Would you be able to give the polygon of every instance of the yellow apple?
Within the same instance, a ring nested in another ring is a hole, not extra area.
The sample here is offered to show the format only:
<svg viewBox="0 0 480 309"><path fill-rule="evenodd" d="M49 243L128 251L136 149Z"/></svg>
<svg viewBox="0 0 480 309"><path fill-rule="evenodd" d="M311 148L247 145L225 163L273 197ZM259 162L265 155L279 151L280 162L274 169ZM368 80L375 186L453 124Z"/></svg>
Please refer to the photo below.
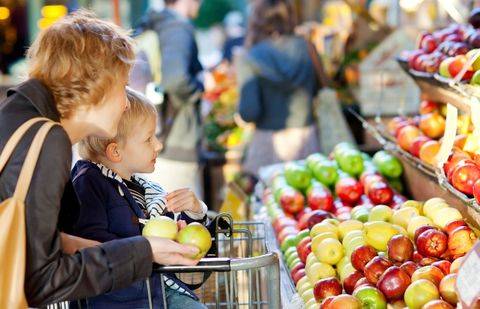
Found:
<svg viewBox="0 0 480 309"><path fill-rule="evenodd" d="M341 223L340 222L338 219L330 218L328 219L326 219L321 222L324 222L329 223L335 226L337 226Z"/></svg>
<svg viewBox="0 0 480 309"><path fill-rule="evenodd" d="M334 265L338 263L345 253L344 247L342 245L337 239L330 238L324 239L319 243L315 247L312 242L312 251L320 262L329 264Z"/></svg>
<svg viewBox="0 0 480 309"><path fill-rule="evenodd" d="M421 216L423 213L423 203L418 201L412 200L407 200L402 204L401 208L410 207L416 208Z"/></svg>
<svg viewBox="0 0 480 309"><path fill-rule="evenodd" d="M398 234L401 234L405 236L408 236L408 233L406 229L398 225L392 224L392 227L398 231Z"/></svg>
<svg viewBox="0 0 480 309"><path fill-rule="evenodd" d="M305 266L306 271L308 272L309 267L313 264L317 262L319 262L314 253L312 252L311 251L307 257L307 258Z"/></svg>
<svg viewBox="0 0 480 309"><path fill-rule="evenodd" d="M314 297L313 288L308 290L307 290L302 293L301 296L301 297L305 303L306 303L312 299L314 299Z"/></svg>
<svg viewBox="0 0 480 309"><path fill-rule="evenodd" d="M413 218L412 218L409 223L407 228L408 236L412 239L414 238L415 232L419 227L426 225L430 226L434 226L434 224L430 218L423 216L418 216Z"/></svg>
<svg viewBox="0 0 480 309"><path fill-rule="evenodd" d="M419 211L415 208L411 207L405 207L394 211L394 213L391 220L391 223L398 225L404 228L407 228L408 224L411 219L412 218L419 215Z"/></svg>
<svg viewBox="0 0 480 309"><path fill-rule="evenodd" d="M462 214L457 209L450 207L445 207L433 213L432 218L433 222L441 228L445 228L447 224L453 221L460 220L464 219L463 218Z"/></svg>
<svg viewBox="0 0 480 309"><path fill-rule="evenodd" d="M305 308L308 309L319 308L319 304L320 305L315 299L314 297L313 299L311 299L305 304Z"/></svg>
<svg viewBox="0 0 480 309"><path fill-rule="evenodd" d="M341 283L342 282L344 282L345 278L346 278L350 275L356 271L356 270L351 263L349 263L345 265L344 264L343 268L338 270L339 275Z"/></svg>
<svg viewBox="0 0 480 309"><path fill-rule="evenodd" d="M423 214L431 219L434 212L446 207L449 207L449 205L445 202L440 199L436 200L436 199L433 201L429 203L432 199L431 199L426 202L425 203L423 207Z"/></svg>
<svg viewBox="0 0 480 309"><path fill-rule="evenodd" d="M367 244L372 246L378 251L387 251L387 244L390 239L395 235L399 234L398 230L393 227L392 224L386 222L380 221L376 221L372 222L368 222L364 224L364 228L363 233L365 240Z"/></svg>
<svg viewBox="0 0 480 309"><path fill-rule="evenodd" d="M330 277L334 277L336 276L336 272L334 268L330 265L325 263L317 262L313 264L312 264L310 268L307 272L307 276L309 279L311 284L314 285L318 280Z"/></svg>
<svg viewBox="0 0 480 309"><path fill-rule="evenodd" d="M339 235L341 240L342 239L350 232L356 230L362 230L363 228L363 223L357 220L347 220L342 222L338 225L338 231L340 235Z"/></svg>
<svg viewBox="0 0 480 309"><path fill-rule="evenodd" d="M307 276L303 277L297 282L297 291L299 295L302 295L302 293L309 289L312 289L313 287L313 286L310 282Z"/></svg>
<svg viewBox="0 0 480 309"><path fill-rule="evenodd" d="M350 263L350 257L346 255L336 264L337 271L338 270L339 270L343 268L346 264Z"/></svg>
<svg viewBox="0 0 480 309"><path fill-rule="evenodd" d="M177 222L172 219L166 216L161 216L154 219L149 219L142 231L142 235L147 237L150 236L165 238L173 240L177 237L178 229Z"/></svg>
<svg viewBox="0 0 480 309"><path fill-rule="evenodd" d="M342 241L342 243L346 248L346 244L348 244L350 240L359 236L362 236L363 238L363 231L361 230L355 230L348 232L345 236Z"/></svg>
<svg viewBox="0 0 480 309"><path fill-rule="evenodd" d="M312 227L312 228L310 232L310 236L312 239L317 235L326 232L330 232L334 233L338 235L338 228L334 225L330 223L326 222L321 222L316 224Z"/></svg>
<svg viewBox="0 0 480 309"><path fill-rule="evenodd" d="M384 205L379 205L372 208L369 214L369 217L368 221L382 221L389 222L392 217L394 210L388 206Z"/></svg>

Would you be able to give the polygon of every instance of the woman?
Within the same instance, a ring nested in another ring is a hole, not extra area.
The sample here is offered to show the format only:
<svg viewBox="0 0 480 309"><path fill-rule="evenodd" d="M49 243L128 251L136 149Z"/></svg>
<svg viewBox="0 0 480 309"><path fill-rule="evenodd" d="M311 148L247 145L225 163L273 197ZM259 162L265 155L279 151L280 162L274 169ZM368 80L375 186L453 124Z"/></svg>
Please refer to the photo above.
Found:
<svg viewBox="0 0 480 309"><path fill-rule="evenodd" d="M88 136L111 137L115 136L119 119L128 106L125 89L131 64L134 57L132 44L127 34L114 25L97 19L87 13L79 12L60 21L43 31L32 45L28 53L30 79L13 89L9 90L7 99L0 104L0 153L10 137L21 124L34 117L45 117L62 124L51 130L44 144L34 173L25 204L26 217L27 259L25 279L25 292L29 306L35 307L62 300L73 300L96 295L128 286L137 281L147 278L152 273L152 263L193 265L197 262L184 258L180 253L195 252L199 250L163 239L136 237L115 241L77 251L72 255L62 253L62 239L68 242L68 237L61 236L58 228L60 207L73 202L65 193L71 186L69 179L73 144ZM41 124L36 124L24 137L0 177L0 202L12 196L21 167L32 139ZM65 251L75 251L68 247Z"/></svg>
<svg viewBox="0 0 480 309"><path fill-rule="evenodd" d="M293 6L286 0L260 0L255 3L249 21L249 27L246 40L247 53L238 69L241 88L241 94L239 106L239 114L244 121L253 122L257 127L247 151L244 167L246 171L256 174L261 166L303 158L319 150L312 109L313 99L320 87L306 40L294 34L295 23ZM316 51L313 55L318 58Z"/></svg>

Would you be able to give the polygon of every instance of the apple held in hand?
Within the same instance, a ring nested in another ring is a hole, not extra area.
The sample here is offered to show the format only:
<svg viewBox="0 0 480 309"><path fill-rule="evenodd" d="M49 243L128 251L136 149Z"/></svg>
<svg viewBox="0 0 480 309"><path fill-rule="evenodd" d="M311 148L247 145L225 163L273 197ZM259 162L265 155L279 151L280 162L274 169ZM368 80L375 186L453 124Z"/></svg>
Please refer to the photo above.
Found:
<svg viewBox="0 0 480 309"><path fill-rule="evenodd" d="M387 254L390 260L402 263L411 259L414 249L414 245L411 240L407 237L403 235L394 235L389 241L387 247Z"/></svg>
<svg viewBox="0 0 480 309"><path fill-rule="evenodd" d="M371 261L366 264L364 268L364 272L365 276L370 283L376 285L379 279L386 270L393 265L390 261L384 258L377 256L371 260Z"/></svg>
<svg viewBox="0 0 480 309"><path fill-rule="evenodd" d="M387 309L387 303L385 297L381 291L374 287L366 286L362 286L354 291L353 296L357 298L362 304L362 308L377 309Z"/></svg>
<svg viewBox="0 0 480 309"><path fill-rule="evenodd" d="M206 255L210 248L212 244L211 234L210 233L205 226L204 226L199 223L195 222L191 223L184 228L180 230L177 236L177 241L181 244L196 246L199 250L198 254L194 256L190 256L190 258L195 259L201 259Z"/></svg>
<svg viewBox="0 0 480 309"><path fill-rule="evenodd" d="M377 284L377 288L382 292L389 301L401 299L411 282L410 276L403 270L399 267L395 266L392 266L385 271L379 279Z"/></svg>
<svg viewBox="0 0 480 309"><path fill-rule="evenodd" d="M330 296L336 296L341 294L342 292L342 286L338 279L334 277L330 277L328 278L322 279L315 283L314 288L314 295L317 302L321 301L326 298Z"/></svg>
<svg viewBox="0 0 480 309"><path fill-rule="evenodd" d="M173 240L177 237L178 229L177 222L170 218L165 216L161 216L161 217L153 219L148 220L142 231L142 235L147 237L151 236L165 238Z"/></svg>
<svg viewBox="0 0 480 309"><path fill-rule="evenodd" d="M428 229L422 233L418 236L416 244L417 244L417 249L420 254L427 257L440 257L447 249L448 241L448 237L442 232L438 230L432 229Z"/></svg>

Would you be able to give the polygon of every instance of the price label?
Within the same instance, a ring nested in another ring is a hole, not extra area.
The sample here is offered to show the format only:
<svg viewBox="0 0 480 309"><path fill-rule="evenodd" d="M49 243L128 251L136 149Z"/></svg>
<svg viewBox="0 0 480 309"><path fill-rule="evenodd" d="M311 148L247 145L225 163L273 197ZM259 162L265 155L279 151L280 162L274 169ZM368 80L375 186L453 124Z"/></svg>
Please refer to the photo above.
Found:
<svg viewBox="0 0 480 309"><path fill-rule="evenodd" d="M480 297L480 286L478 283L478 277L480 270L480 242L477 242L473 249L466 255L464 260L459 270L457 275L456 286L457 292L459 299L466 308L473 308L478 301Z"/></svg>

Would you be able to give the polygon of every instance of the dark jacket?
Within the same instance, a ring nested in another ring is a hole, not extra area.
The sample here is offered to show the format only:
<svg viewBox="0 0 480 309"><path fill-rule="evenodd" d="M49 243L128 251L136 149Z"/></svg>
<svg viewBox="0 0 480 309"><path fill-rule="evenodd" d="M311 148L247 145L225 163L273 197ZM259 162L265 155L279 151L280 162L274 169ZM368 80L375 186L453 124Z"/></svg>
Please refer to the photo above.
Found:
<svg viewBox="0 0 480 309"><path fill-rule="evenodd" d="M203 85L197 78L198 73L203 70L198 58L198 50L194 34L194 28L189 21L179 16L171 10L166 9L160 12L151 11L148 18L149 27L156 31L159 36L159 42L161 51L162 85L168 97L168 104L172 104L177 111L173 125L160 156L171 160L193 162L198 161L198 152L201 135L200 100L203 90Z"/></svg>
<svg viewBox="0 0 480 309"><path fill-rule="evenodd" d="M82 160L77 162L72 171L73 184L80 203L79 219L74 227L74 235L103 242L141 235L142 228L138 218L145 219L145 215L134 199L124 182L120 182L114 178L104 176L97 165L91 162ZM148 308L148 298L146 281L140 281L126 288L88 299L89 306L96 309L103 308ZM162 308L162 293L160 277L154 273L150 278L150 283L154 308ZM172 280L195 297L193 292L189 290L187 286L177 279L169 275ZM191 221L185 214L181 219Z"/></svg>
<svg viewBox="0 0 480 309"><path fill-rule="evenodd" d="M47 136L35 170L25 204L26 218L27 256L25 280L25 292L30 306L38 306L62 300L72 300L92 296L126 287L137 281L147 278L152 273L152 252L148 241L142 237L133 237L105 243L100 246L82 250L73 255L62 254L58 224L59 212L64 191L70 178L70 169L72 157L71 143L64 129L56 126ZM8 91L8 98L0 104L0 151L2 151L7 141L18 127L29 119L40 116L59 121L59 116L51 94L47 88L37 80L32 79ZM38 124L27 133L0 176L0 200L5 200L13 195L20 169L24 161L28 147L41 124ZM69 201L64 199L65 204Z"/></svg>
<svg viewBox="0 0 480 309"><path fill-rule="evenodd" d="M239 113L243 120L255 123L257 128L267 130L279 130L292 127L304 127L313 124L312 111L313 99L319 88L316 78L314 67L307 49L306 41L302 37L290 36L285 36L272 40L265 40L255 45L249 49L238 69L238 74L241 92L239 107Z"/></svg>

